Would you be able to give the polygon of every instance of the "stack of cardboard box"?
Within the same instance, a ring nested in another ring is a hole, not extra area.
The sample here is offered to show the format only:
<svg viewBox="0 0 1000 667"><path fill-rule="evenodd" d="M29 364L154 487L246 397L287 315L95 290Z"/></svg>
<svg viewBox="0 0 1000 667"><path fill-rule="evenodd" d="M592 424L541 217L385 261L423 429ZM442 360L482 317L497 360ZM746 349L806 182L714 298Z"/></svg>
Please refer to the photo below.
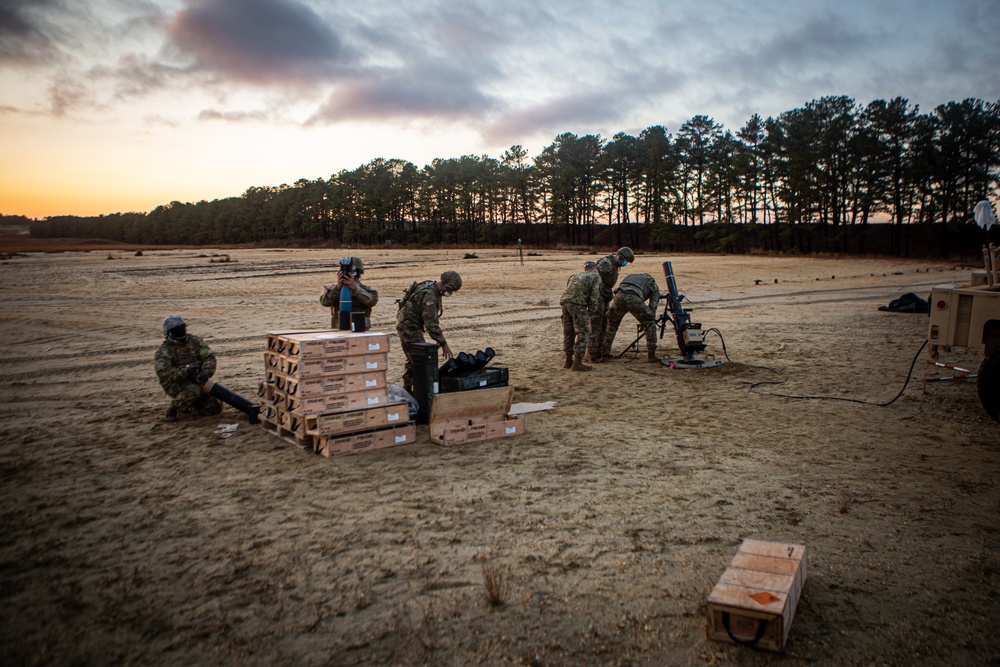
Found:
<svg viewBox="0 0 1000 667"><path fill-rule="evenodd" d="M265 380L260 389L261 403L260 417L263 428L285 440L327 456L340 455L411 443L415 440L415 425L410 421L407 403L389 403L386 374L389 335L376 332L356 333L334 330L268 332L265 359Z"/></svg>

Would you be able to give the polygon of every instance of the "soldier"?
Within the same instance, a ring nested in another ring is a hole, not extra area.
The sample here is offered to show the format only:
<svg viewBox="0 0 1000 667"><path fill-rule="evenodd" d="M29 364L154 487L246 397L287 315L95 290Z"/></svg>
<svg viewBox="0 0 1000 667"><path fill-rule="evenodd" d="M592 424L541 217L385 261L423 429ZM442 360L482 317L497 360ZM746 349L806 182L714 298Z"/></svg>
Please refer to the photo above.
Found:
<svg viewBox="0 0 1000 667"><path fill-rule="evenodd" d="M352 313L364 312L366 317L366 330L371 330L371 313L378 301L378 293L374 288L361 284L361 277L364 272L364 266L362 260L357 257L351 257L352 271L348 273L339 270L336 284L326 285L320 299L321 305L331 308L331 328L339 328L339 312L341 287L346 286L350 288L352 296Z"/></svg>
<svg viewBox="0 0 1000 667"><path fill-rule="evenodd" d="M603 361L602 351L607 319L607 311L614 295L613 290L618 279L619 269L635 259L633 251L627 247L622 247L615 253L611 253L597 261L597 268L602 280L601 295L602 302L591 324L591 335L589 345L589 353L590 361L598 363Z"/></svg>
<svg viewBox="0 0 1000 667"><path fill-rule="evenodd" d="M162 326L165 339L155 354L155 371L160 384L164 390L173 400L165 415L166 421L175 421L179 413L195 413L200 416L210 416L219 414L222 408L221 403L214 397L204 392L203 385L216 371L216 356L205 342L199 337L186 332L186 324L180 316L172 315L163 320Z"/></svg>
<svg viewBox="0 0 1000 667"><path fill-rule="evenodd" d="M569 278L566 289L560 301L562 308L563 346L566 357L564 367L577 371L590 371L593 367L583 364L583 356L586 352L591 333L591 322L601 304L600 292L602 283L596 263L588 260L584 266L584 272L578 273Z"/></svg>
<svg viewBox="0 0 1000 667"><path fill-rule="evenodd" d="M603 339L602 356L608 358L617 331L626 312L631 313L645 330L648 362L658 361L656 354L656 312L660 296L659 288L652 275L645 274L630 274L623 279L615 293L614 299L607 315L607 327Z"/></svg>
<svg viewBox="0 0 1000 667"><path fill-rule="evenodd" d="M424 331L439 345L446 360L451 359L454 355L444 336L439 323L439 318L443 311L441 301L442 296L449 296L461 288L462 280L459 274L451 269L442 273L438 281L429 281L415 282L407 289L399 303L396 328L406 360L404 373L402 379L404 388L409 392L413 391L412 361L410 350L412 344L425 342Z"/></svg>

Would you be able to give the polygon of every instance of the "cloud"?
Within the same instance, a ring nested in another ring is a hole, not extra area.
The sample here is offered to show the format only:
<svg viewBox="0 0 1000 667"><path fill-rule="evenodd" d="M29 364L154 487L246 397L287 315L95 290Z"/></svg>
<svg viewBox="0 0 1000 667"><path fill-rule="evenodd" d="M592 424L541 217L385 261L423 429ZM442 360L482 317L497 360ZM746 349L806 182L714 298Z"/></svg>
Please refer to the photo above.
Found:
<svg viewBox="0 0 1000 667"><path fill-rule="evenodd" d="M331 78L349 56L338 37L311 8L294 0L187 0L188 6L176 14L169 28L169 37L175 47L195 60L197 68L230 79L255 84L293 84Z"/></svg>
<svg viewBox="0 0 1000 667"><path fill-rule="evenodd" d="M613 91L596 91L565 95L547 102L526 108L506 112L485 127L483 134L485 139L498 144L521 140L523 137L543 132L558 133L569 131L567 127L576 124L590 127L618 121L625 116L621 100Z"/></svg>
<svg viewBox="0 0 1000 667"><path fill-rule="evenodd" d="M335 123L350 120L374 120L436 118L444 120L471 119L496 107L497 101L479 89L477 72L448 63L434 63L417 65L378 72L369 72L365 78L356 78L339 85L313 117L310 123Z"/></svg>
<svg viewBox="0 0 1000 667"><path fill-rule="evenodd" d="M49 93L50 113L55 116L63 116L70 110L78 107L94 104L93 96L90 90L83 82L71 77L60 76L55 78L49 87Z"/></svg>
<svg viewBox="0 0 1000 667"><path fill-rule="evenodd" d="M50 64L59 58L60 53L52 34L53 27L46 17L47 12L52 9L58 9L58 3L51 0L0 0L0 63L33 66Z"/></svg>
<svg viewBox="0 0 1000 667"><path fill-rule="evenodd" d="M261 111L242 112L240 111L222 111L211 109L207 109L200 112L198 116L198 120L205 121L221 121L242 123L243 122L260 122L269 120L270 117L268 113Z"/></svg>

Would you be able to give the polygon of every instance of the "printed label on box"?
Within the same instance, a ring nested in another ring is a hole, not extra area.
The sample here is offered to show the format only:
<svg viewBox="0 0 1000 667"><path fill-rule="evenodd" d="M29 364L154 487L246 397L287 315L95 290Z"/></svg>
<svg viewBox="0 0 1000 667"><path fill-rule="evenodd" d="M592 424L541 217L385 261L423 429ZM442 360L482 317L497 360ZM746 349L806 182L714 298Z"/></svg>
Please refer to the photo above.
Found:
<svg viewBox="0 0 1000 667"><path fill-rule="evenodd" d="M397 421L401 418L399 413L387 413L386 417L386 421L390 422Z"/></svg>
<svg viewBox="0 0 1000 667"><path fill-rule="evenodd" d="M378 343L368 344L368 350L371 351L379 351L381 347L382 346Z"/></svg>

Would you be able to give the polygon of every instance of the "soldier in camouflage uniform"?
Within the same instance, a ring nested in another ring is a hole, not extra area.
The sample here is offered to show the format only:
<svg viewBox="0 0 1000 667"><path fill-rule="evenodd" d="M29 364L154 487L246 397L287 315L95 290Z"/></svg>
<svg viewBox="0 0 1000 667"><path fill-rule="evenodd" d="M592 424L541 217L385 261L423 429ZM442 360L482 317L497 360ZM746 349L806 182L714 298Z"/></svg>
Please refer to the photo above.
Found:
<svg viewBox="0 0 1000 667"><path fill-rule="evenodd" d="M326 286L319 300L322 305L331 309L331 328L339 328L339 317L340 295L341 288L345 285L351 289L352 299L352 313L364 312L366 317L366 330L371 330L371 313L378 301L378 293L374 288L361 284L361 277L364 272L364 266L362 260L357 257L352 257L353 275L338 271L337 283Z"/></svg>
<svg viewBox="0 0 1000 667"><path fill-rule="evenodd" d="M583 364L583 357L586 352L591 333L591 321L601 304L600 294L602 282L595 262L589 261L584 266L585 270L570 277L565 291L560 300L562 308L563 342L564 351L566 356L564 368L569 368L575 371L590 371L593 367Z"/></svg>
<svg viewBox="0 0 1000 667"><path fill-rule="evenodd" d="M615 293L614 299L607 315L607 328L604 336L602 353L605 358L609 357L612 344L625 313L631 313L644 329L647 349L647 357L649 361L658 361L656 354L657 339L656 334L656 313L660 297L659 288L652 275L645 274L630 274L623 279Z"/></svg>
<svg viewBox="0 0 1000 667"><path fill-rule="evenodd" d="M443 272L438 281L429 281L415 282L407 289L399 303L396 328L406 360L402 381L405 390L413 392L412 360L410 351L413 344L426 342L423 335L424 330L439 345L446 360L451 359L454 355L444 336L439 323L439 318L443 311L441 302L442 296L449 296L461 288L462 280L457 272L451 270Z"/></svg>
<svg viewBox="0 0 1000 667"><path fill-rule="evenodd" d="M155 353L155 371L161 387L173 400L164 417L169 421L174 421L179 413L195 413L201 416L218 415L222 408L219 400L204 392L203 385L216 371L216 356L205 342L199 337L186 332L186 324L180 316L172 315L163 320L164 341Z"/></svg>
<svg viewBox="0 0 1000 667"><path fill-rule="evenodd" d="M588 354L592 362L599 363L604 360L602 353L603 343L607 321L607 312L614 295L613 291L619 275L619 269L635 259L633 251L627 247L622 247L615 253L611 253L597 261L597 268L602 280L601 295L602 303L592 320Z"/></svg>

